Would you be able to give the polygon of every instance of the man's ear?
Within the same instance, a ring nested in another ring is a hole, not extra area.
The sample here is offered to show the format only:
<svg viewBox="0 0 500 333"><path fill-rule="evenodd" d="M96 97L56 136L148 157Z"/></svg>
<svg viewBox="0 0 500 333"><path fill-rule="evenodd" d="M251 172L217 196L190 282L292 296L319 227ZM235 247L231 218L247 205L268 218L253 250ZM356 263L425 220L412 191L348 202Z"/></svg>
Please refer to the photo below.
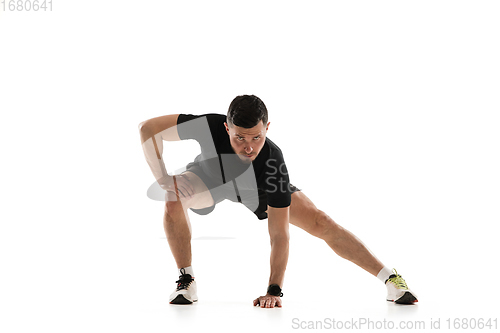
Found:
<svg viewBox="0 0 500 333"><path fill-rule="evenodd" d="M225 127L228 134L229 134L229 130L228 125L225 121L224 123Z"/></svg>
<svg viewBox="0 0 500 333"><path fill-rule="evenodd" d="M266 130L267 132L269 127L270 123L269 121L266 127Z"/></svg>

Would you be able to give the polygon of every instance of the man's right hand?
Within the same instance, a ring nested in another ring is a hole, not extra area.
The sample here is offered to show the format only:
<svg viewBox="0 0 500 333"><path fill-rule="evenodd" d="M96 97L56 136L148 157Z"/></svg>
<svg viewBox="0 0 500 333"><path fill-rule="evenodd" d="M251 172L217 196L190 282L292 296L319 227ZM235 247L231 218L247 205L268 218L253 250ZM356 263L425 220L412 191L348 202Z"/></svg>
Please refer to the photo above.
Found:
<svg viewBox="0 0 500 333"><path fill-rule="evenodd" d="M191 198L194 194L194 188L187 177L181 174L182 175L177 175L173 176L167 175L157 180L161 188L167 191L176 193L180 198Z"/></svg>

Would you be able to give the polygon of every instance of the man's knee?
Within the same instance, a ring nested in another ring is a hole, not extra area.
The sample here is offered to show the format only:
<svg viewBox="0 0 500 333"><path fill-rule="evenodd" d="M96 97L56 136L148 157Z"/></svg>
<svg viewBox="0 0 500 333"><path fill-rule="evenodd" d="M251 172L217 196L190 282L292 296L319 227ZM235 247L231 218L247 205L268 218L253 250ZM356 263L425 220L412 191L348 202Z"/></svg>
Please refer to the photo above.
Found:
<svg viewBox="0 0 500 333"><path fill-rule="evenodd" d="M338 234L341 229L339 225L324 212L320 210L318 210L315 215L314 234L316 236L323 239L330 235L334 234Z"/></svg>
<svg viewBox="0 0 500 333"><path fill-rule="evenodd" d="M175 197L175 195L173 196L167 196L167 199L165 205L165 215L168 216L174 216L179 214L182 213L184 214L185 207L187 203L186 202L182 202L179 197Z"/></svg>

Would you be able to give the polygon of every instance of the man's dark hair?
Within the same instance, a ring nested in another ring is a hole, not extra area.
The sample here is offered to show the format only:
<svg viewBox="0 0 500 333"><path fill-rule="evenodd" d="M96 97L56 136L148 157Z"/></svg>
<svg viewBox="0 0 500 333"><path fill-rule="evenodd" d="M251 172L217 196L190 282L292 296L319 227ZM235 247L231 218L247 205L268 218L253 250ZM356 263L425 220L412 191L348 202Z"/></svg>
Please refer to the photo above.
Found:
<svg viewBox="0 0 500 333"><path fill-rule="evenodd" d="M233 99L229 107L227 115L227 124L245 128L251 128L256 126L261 120L266 126L268 121L268 114L266 106L261 99L254 95L240 95Z"/></svg>

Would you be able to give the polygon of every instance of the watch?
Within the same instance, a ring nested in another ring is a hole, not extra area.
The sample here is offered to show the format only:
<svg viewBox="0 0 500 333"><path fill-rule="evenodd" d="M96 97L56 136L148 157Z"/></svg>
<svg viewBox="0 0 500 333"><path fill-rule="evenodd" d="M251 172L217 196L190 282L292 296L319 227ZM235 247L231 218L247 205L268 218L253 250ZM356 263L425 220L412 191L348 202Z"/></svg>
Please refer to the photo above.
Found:
<svg viewBox="0 0 500 333"><path fill-rule="evenodd" d="M267 290L267 293L271 295L276 296L282 297L283 296L282 289L278 286L280 285L275 284L270 284Z"/></svg>

